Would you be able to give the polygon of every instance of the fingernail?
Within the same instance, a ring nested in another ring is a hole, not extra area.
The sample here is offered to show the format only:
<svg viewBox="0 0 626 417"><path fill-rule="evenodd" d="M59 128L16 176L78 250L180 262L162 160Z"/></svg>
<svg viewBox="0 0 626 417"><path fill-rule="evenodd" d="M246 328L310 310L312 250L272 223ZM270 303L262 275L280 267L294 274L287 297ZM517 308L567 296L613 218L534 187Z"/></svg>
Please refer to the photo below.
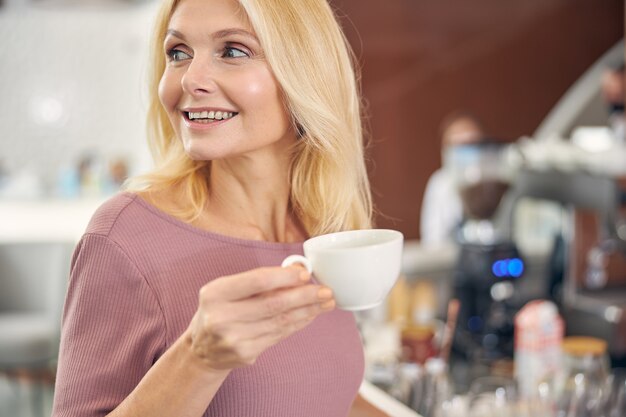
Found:
<svg viewBox="0 0 626 417"><path fill-rule="evenodd" d="M328 289L330 288L322 287L318 292L318 297L320 300L324 300L328 299L332 297L332 290Z"/></svg>
<svg viewBox="0 0 626 417"><path fill-rule="evenodd" d="M321 304L320 306L322 309L323 310L330 310L334 309L335 305L335 300L330 300Z"/></svg>

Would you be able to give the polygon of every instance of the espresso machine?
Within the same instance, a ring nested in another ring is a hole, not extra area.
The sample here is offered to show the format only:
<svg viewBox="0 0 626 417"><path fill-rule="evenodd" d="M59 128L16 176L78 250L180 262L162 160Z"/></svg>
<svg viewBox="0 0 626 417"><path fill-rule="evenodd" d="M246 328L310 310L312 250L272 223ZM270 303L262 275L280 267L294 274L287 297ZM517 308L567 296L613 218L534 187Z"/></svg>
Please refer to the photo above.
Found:
<svg viewBox="0 0 626 417"><path fill-rule="evenodd" d="M626 366L626 178L583 170L570 171L521 169L517 174L514 185L510 191L508 214L512 217L516 203L523 198L541 199L559 203L568 214L564 234L562 288L556 301L565 321L567 334L593 336L607 341L610 355L614 366Z"/></svg>
<svg viewBox="0 0 626 417"><path fill-rule="evenodd" d="M515 290L516 282L524 277L525 266L524 261L515 243L511 238L506 228L502 228L496 218L503 197L509 190L513 172L505 160L507 144L490 141L484 141L480 143L456 146L448 150L444 156L444 166L450 173L463 203L464 219L458 230L456 238L460 250L454 271L453 294L461 303L453 348L456 353L474 361L491 362L499 359L513 357L513 319L518 307L510 303Z"/></svg>

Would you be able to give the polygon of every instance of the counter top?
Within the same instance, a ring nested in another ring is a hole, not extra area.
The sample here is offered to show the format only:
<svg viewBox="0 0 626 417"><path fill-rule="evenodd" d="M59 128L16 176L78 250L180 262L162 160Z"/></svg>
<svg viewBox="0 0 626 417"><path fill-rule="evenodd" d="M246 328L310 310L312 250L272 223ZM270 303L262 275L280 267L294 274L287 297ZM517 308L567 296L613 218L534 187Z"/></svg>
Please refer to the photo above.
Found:
<svg viewBox="0 0 626 417"><path fill-rule="evenodd" d="M0 242L49 242L53 241L64 242L78 242L96 209L104 202L104 198L84 199L66 200L60 199L38 200L16 200L0 201Z"/></svg>
<svg viewBox="0 0 626 417"><path fill-rule="evenodd" d="M360 386L359 393L366 401L378 409L382 411L391 417L421 417L420 415L405 405L366 380L364 380Z"/></svg>
<svg viewBox="0 0 626 417"><path fill-rule="evenodd" d="M404 246L402 260L402 272L407 276L430 276L448 272L454 265L457 259L459 251L458 245L453 243L448 243L435 246L430 245L422 245L420 241L416 239L409 239L404 242Z"/></svg>

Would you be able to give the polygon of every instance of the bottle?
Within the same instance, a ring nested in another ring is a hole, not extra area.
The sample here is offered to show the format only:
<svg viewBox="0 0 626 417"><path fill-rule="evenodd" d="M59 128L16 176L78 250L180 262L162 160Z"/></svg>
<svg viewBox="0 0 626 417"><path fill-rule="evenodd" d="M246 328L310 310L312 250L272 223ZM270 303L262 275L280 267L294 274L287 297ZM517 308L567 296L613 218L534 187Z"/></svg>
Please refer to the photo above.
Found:
<svg viewBox="0 0 626 417"><path fill-rule="evenodd" d="M424 364L428 359L436 355L435 338L435 330L433 324L423 324L419 325L412 325L401 330L401 342L403 355L403 359L408 362L412 362L420 364Z"/></svg>
<svg viewBox="0 0 626 417"><path fill-rule="evenodd" d="M531 400L536 398L539 394L537 387L548 378L553 377L560 367L562 343L564 332L564 323L558 312L555 304L546 300L535 300L526 304L515 316L515 342L514 353L515 375L521 398Z"/></svg>

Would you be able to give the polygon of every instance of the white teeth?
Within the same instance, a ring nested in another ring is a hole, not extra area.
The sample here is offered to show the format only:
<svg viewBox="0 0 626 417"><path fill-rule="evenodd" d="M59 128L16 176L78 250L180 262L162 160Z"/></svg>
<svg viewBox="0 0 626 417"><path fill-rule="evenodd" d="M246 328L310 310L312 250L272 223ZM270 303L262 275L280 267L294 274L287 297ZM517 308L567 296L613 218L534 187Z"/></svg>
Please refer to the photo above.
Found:
<svg viewBox="0 0 626 417"><path fill-rule="evenodd" d="M204 111L200 112L188 112L188 116L190 120L201 119L226 120L233 117L235 113L231 112L213 111Z"/></svg>

